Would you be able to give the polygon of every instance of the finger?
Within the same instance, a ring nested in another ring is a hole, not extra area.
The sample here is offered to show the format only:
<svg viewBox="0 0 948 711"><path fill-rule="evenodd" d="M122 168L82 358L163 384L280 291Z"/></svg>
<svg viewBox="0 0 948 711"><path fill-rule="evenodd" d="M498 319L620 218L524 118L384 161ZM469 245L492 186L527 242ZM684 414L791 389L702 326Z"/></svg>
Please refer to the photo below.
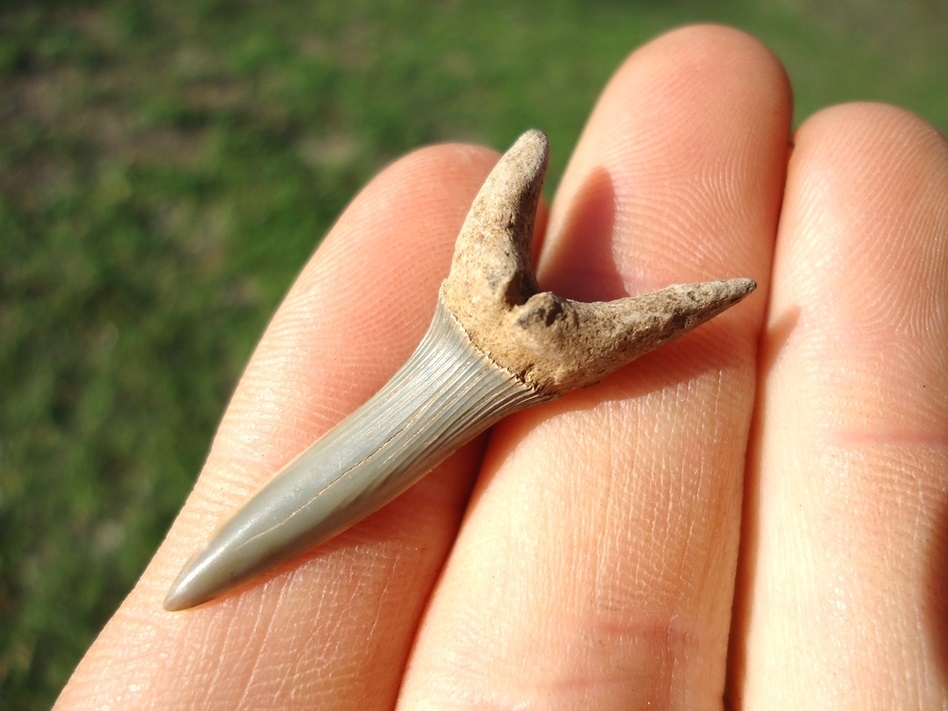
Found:
<svg viewBox="0 0 948 711"><path fill-rule="evenodd" d="M444 146L419 152L385 171L350 205L296 283L267 330L229 406L195 490L144 576L84 659L60 699L60 708L350 708L354 697L369 708L391 706L423 603L456 531L478 457L456 456L392 505L341 536L237 594L188 612L166 613L161 600L181 566L220 521L280 467L368 397L393 373L417 344L434 311L438 284L446 273L458 229L474 195L497 156L489 151L459 146ZM465 452L476 454L477 442Z"/></svg>
<svg viewBox="0 0 948 711"><path fill-rule="evenodd" d="M948 616L944 602L948 543L948 354L948 144L930 127L903 111L876 105L850 105L827 110L808 120L797 133L778 239L770 315L763 350L764 369L746 507L746 534L739 585L742 599L735 625L734 665L729 684L735 708L881 709L946 707Z"/></svg>
<svg viewBox="0 0 948 711"><path fill-rule="evenodd" d="M592 388L506 420L494 429L473 501L422 625L399 701L403 708L516 707L621 709L720 706L723 689L729 615L738 541L743 462L755 382L755 344L765 299L753 298L691 335L643 359ZM635 53L610 83L589 122L556 197L542 260L541 284L578 299L607 299L676 282L744 275L765 279L783 182L790 110L787 84L777 61L758 43L735 31L701 26L671 33Z"/></svg>

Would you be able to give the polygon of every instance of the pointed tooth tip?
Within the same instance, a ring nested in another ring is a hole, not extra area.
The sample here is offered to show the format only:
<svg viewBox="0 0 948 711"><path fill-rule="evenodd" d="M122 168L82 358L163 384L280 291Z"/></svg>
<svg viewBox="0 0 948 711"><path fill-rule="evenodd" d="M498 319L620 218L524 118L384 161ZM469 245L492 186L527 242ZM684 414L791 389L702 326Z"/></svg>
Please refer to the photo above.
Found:
<svg viewBox="0 0 948 711"><path fill-rule="evenodd" d="M170 612L180 611L194 607L210 600L224 593L228 588L227 581L221 579L220 575L215 575L211 565L213 556L208 555L207 549L203 549L188 560L172 584L163 602L164 609Z"/></svg>
<svg viewBox="0 0 948 711"><path fill-rule="evenodd" d="M166 612L178 612L192 607L182 595L182 592L178 589L172 588L163 601L163 607Z"/></svg>
<svg viewBox="0 0 948 711"><path fill-rule="evenodd" d="M163 602L163 606L166 611L175 612L187 609L193 607L201 602L194 594L193 588L190 584L192 581L193 574L190 563L182 570L175 580L168 592Z"/></svg>

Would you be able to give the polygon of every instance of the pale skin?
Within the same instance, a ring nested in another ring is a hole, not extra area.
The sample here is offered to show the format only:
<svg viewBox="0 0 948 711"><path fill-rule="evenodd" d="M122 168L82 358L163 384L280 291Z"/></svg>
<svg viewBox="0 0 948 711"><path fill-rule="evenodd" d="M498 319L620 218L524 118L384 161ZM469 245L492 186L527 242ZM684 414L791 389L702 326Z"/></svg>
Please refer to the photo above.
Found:
<svg viewBox="0 0 948 711"><path fill-rule="evenodd" d="M161 601L182 564L222 518L289 459L371 395L407 357L427 327L465 210L498 155L484 148L449 144L421 150L387 168L356 197L306 267L265 334L229 406L194 491L145 574L86 655L58 701L58 709L389 709L533 708L552 709L942 709L948 702L948 202L948 146L932 127L900 108L865 104L832 107L806 119L791 139L791 91L779 62L758 42L733 30L697 26L667 34L635 52L604 88L537 236L541 286L578 300L609 299L674 283L746 275L759 281L759 292L691 335L644 357L596 386L513 416L451 458L394 503L323 546L228 597L186 612L166 613Z"/></svg>

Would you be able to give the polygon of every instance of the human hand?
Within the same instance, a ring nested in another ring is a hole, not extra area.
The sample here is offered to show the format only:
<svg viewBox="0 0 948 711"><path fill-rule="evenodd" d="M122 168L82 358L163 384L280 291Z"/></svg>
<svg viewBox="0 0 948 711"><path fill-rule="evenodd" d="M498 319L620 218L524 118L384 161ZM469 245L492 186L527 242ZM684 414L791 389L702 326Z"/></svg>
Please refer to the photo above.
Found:
<svg viewBox="0 0 948 711"><path fill-rule="evenodd" d="M948 355L948 147L932 128L899 109L870 105L837 106L807 120L789 148L790 93L780 65L760 44L732 30L703 27L672 32L636 52L611 81L590 119L549 212L539 271L543 287L580 300L609 299L678 282L747 275L758 279L759 292L718 319L590 388L509 418L463 449L384 510L241 592L191 611L167 614L160 603L182 564L215 526L278 468L373 393L407 357L427 326L460 222L497 154L468 146L440 146L413 153L376 177L341 217L275 316L234 396L194 492L144 576L83 660L59 701L60 708L388 708L503 707L558 708L943 708L948 699Z"/></svg>

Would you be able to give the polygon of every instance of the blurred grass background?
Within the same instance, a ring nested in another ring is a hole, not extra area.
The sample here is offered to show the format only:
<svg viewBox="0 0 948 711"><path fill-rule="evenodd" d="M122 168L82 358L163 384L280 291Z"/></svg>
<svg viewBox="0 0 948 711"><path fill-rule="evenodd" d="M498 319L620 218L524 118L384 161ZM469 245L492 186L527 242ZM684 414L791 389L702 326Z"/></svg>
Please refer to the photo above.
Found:
<svg viewBox="0 0 948 711"><path fill-rule="evenodd" d="M631 49L675 25L708 20L732 24L759 36L783 59L795 85L797 122L824 104L872 98L908 106L944 131L948 126L948 3L940 1L794 0L755 1L483 0L477 3L289 0L166 0L162 2L0 2L0 709L48 707L90 642L138 577L194 482L227 398L270 314L334 218L372 173L405 151L438 140L473 140L504 148L527 126L543 127L553 142L549 195L602 84Z"/></svg>

